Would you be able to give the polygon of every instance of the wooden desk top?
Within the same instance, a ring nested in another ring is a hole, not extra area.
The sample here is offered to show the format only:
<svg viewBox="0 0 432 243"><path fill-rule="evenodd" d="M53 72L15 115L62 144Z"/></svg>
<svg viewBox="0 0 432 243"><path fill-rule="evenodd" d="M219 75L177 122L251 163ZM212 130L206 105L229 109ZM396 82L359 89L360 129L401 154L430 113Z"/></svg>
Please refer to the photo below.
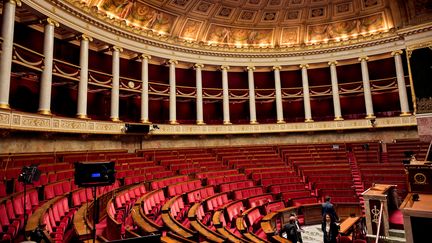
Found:
<svg viewBox="0 0 432 243"><path fill-rule="evenodd" d="M403 215L414 216L432 217L432 194L417 194L419 195L419 199L418 201L414 201L413 202L412 197L414 193L409 193L399 208L402 210ZM422 215L415 215L416 213Z"/></svg>
<svg viewBox="0 0 432 243"><path fill-rule="evenodd" d="M360 217L350 217L346 219L340 224L340 228L339 232L343 234L346 234L351 227L358 221L359 221Z"/></svg>
<svg viewBox="0 0 432 243"><path fill-rule="evenodd" d="M85 217L86 217L86 213L88 205L88 203L84 203L78 210L75 214L73 220L74 228L80 240L86 240L91 238L92 230L87 225Z"/></svg>
<svg viewBox="0 0 432 243"><path fill-rule="evenodd" d="M364 192L362 194L363 196L367 196L371 197L376 196L386 196L385 194L390 188L395 187L396 187L396 185L380 184L375 184L374 186L368 189Z"/></svg>

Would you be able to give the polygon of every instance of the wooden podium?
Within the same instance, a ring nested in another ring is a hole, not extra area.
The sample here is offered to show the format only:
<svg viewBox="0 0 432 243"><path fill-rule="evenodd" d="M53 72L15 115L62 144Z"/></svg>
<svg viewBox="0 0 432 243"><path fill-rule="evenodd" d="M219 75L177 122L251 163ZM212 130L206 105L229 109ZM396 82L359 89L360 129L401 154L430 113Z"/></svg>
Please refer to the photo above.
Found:
<svg viewBox="0 0 432 243"><path fill-rule="evenodd" d="M405 165L405 167L409 184L409 193L401 205L400 209L403 215L406 241L408 243L415 243L430 242L430 231L432 228L432 167L429 163L414 163L416 164Z"/></svg>
<svg viewBox="0 0 432 243"><path fill-rule="evenodd" d="M380 235L385 235L387 238L389 235L389 219L388 206L389 194L391 194L396 185L376 184L368 189L362 194L364 198L365 206L366 218L367 234L371 236L377 235L378 224L379 220L379 216L382 208L382 214L381 227Z"/></svg>

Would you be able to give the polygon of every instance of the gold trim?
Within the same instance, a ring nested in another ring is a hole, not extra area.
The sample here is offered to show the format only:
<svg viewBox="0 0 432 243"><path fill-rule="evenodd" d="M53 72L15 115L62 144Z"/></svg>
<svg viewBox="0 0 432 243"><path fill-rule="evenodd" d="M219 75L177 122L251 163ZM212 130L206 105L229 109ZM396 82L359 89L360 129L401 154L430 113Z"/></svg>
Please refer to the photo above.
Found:
<svg viewBox="0 0 432 243"><path fill-rule="evenodd" d="M377 117L373 114L369 114L364 118L367 119L374 119Z"/></svg>
<svg viewBox="0 0 432 243"><path fill-rule="evenodd" d="M0 103L0 109L7 110L11 110L10 106L11 105L7 104Z"/></svg>
<svg viewBox="0 0 432 243"><path fill-rule="evenodd" d="M401 112L400 116L410 116L413 115L409 112Z"/></svg>
<svg viewBox="0 0 432 243"><path fill-rule="evenodd" d="M173 59L171 59L167 61L168 64L172 64L177 65L178 63L178 61Z"/></svg>
<svg viewBox="0 0 432 243"><path fill-rule="evenodd" d="M220 68L220 70L224 70L228 71L230 68L230 66L226 65L222 65Z"/></svg>
<svg viewBox="0 0 432 243"><path fill-rule="evenodd" d="M231 125L233 124L229 121L223 121L223 124L226 125Z"/></svg>
<svg viewBox="0 0 432 243"><path fill-rule="evenodd" d="M254 71L257 69L253 66L249 66L245 68L247 69L245 70L250 71Z"/></svg>
<svg viewBox="0 0 432 243"><path fill-rule="evenodd" d="M407 64L408 68L408 72L410 87L412 101L413 107L413 114L415 115L417 112L417 103L413 80L412 75L411 64L410 60L413 50L411 50L407 49L406 54Z"/></svg>
<svg viewBox="0 0 432 243"><path fill-rule="evenodd" d="M313 122L315 121L311 118L309 118L304 120L306 121L304 122L309 123Z"/></svg>
<svg viewBox="0 0 432 243"><path fill-rule="evenodd" d="M38 110L38 114L49 116L53 115L52 114L50 110Z"/></svg>
<svg viewBox="0 0 432 243"><path fill-rule="evenodd" d="M199 69L197 68L201 69L204 68L204 64L198 63L197 63L193 65L194 69Z"/></svg>
<svg viewBox="0 0 432 243"><path fill-rule="evenodd" d="M284 124L287 123L283 120L279 120L278 119L277 124Z"/></svg>
<svg viewBox="0 0 432 243"><path fill-rule="evenodd" d="M279 71L283 68L281 66L277 65L278 66L273 66L272 69L275 70L279 70Z"/></svg>
<svg viewBox="0 0 432 243"><path fill-rule="evenodd" d="M391 56L394 56L403 54L403 50L396 50L391 52Z"/></svg>
<svg viewBox="0 0 432 243"><path fill-rule="evenodd" d="M92 119L88 117L87 114L77 114L77 116L75 116L79 119L87 120L91 120Z"/></svg>
<svg viewBox="0 0 432 243"><path fill-rule="evenodd" d="M179 124L176 120L172 120L168 122L172 125L178 125Z"/></svg>
<svg viewBox="0 0 432 243"><path fill-rule="evenodd" d="M21 7L22 5L22 4L21 0L10 0L6 2L10 2L11 4L15 4L16 6Z"/></svg>
<svg viewBox="0 0 432 243"><path fill-rule="evenodd" d="M343 117L339 116L337 117L336 118L335 116L334 121L343 121L344 120Z"/></svg>
<svg viewBox="0 0 432 243"><path fill-rule="evenodd" d="M369 59L369 57L365 56L361 57L359 57L358 60L359 62L366 61L366 63Z"/></svg>
<svg viewBox="0 0 432 243"><path fill-rule="evenodd" d="M251 119L250 124L255 125L255 124L259 124L256 120L252 120Z"/></svg>
<svg viewBox="0 0 432 243"><path fill-rule="evenodd" d="M306 68L306 69L310 67L309 66L308 64L300 64L299 66L301 69Z"/></svg>
<svg viewBox="0 0 432 243"><path fill-rule="evenodd" d="M151 124L151 122L147 119L141 119L140 122L144 124Z"/></svg>
<svg viewBox="0 0 432 243"><path fill-rule="evenodd" d="M201 120L197 120L196 123L198 125L205 125L206 123L205 122Z"/></svg>
<svg viewBox="0 0 432 243"><path fill-rule="evenodd" d="M329 61L328 64L330 66L334 65L335 66L339 63L336 61Z"/></svg>
<svg viewBox="0 0 432 243"><path fill-rule="evenodd" d="M121 122L121 120L117 117L114 117L110 118L112 122Z"/></svg>
<svg viewBox="0 0 432 243"><path fill-rule="evenodd" d="M51 25L55 27L59 27L60 26L59 22L58 22L55 20L51 18L45 18L47 19L40 20L41 25L42 24Z"/></svg>

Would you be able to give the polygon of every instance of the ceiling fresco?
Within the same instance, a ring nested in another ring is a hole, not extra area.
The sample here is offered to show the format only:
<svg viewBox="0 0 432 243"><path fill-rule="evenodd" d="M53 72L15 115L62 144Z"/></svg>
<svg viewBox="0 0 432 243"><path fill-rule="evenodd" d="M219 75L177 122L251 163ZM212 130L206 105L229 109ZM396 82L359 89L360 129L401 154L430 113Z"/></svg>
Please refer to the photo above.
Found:
<svg viewBox="0 0 432 243"><path fill-rule="evenodd" d="M232 0L80 0L89 7L112 18L124 21L126 25L154 32L160 35L179 39L188 42L193 42L216 46L245 47L267 47L290 46L338 41L356 37L362 35L385 32L394 27L394 18L392 12L391 0Z"/></svg>

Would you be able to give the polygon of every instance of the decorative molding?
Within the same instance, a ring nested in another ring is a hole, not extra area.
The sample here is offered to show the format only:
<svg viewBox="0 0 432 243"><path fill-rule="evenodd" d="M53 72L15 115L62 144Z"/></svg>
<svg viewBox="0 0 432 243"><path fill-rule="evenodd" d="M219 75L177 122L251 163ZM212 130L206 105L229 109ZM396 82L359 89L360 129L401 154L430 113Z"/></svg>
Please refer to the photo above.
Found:
<svg viewBox="0 0 432 243"><path fill-rule="evenodd" d="M233 125L225 121L223 125L180 125L175 122L171 125L165 124L159 124L160 129L152 131L152 135L213 135L236 134L284 133L331 131L349 130L370 129L372 128L369 120L365 119L351 120L312 122L265 124L255 124ZM116 122L100 121L61 117L51 117L42 115L12 111L0 110L0 129L36 131L70 133L97 134L115 134L120 135L124 133L125 122ZM403 127L413 127L417 126L416 116L397 116L399 117L376 118L373 129Z"/></svg>
<svg viewBox="0 0 432 243"><path fill-rule="evenodd" d="M392 56L401 55L403 54L403 50L394 50L396 51L392 51L391 54Z"/></svg>

